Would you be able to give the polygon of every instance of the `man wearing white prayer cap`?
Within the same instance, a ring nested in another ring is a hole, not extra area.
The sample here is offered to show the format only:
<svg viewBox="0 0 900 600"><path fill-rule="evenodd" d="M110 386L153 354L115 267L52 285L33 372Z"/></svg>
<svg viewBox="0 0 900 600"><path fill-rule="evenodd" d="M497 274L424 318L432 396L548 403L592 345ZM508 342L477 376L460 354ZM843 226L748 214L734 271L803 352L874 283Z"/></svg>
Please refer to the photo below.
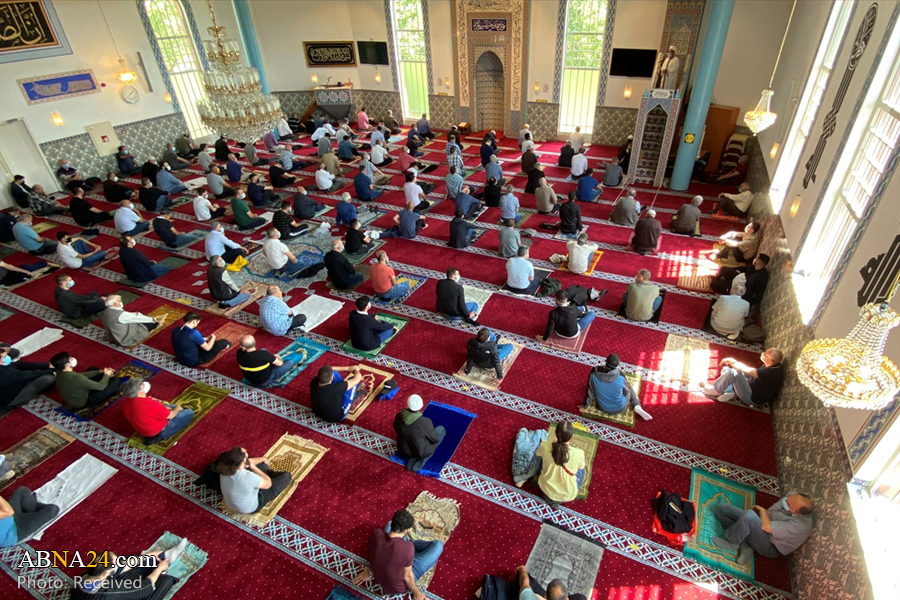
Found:
<svg viewBox="0 0 900 600"><path fill-rule="evenodd" d="M668 89L676 89L680 62L676 55L676 50L675 46L670 46L660 69L660 78L662 82L661 88Z"/></svg>
<svg viewBox="0 0 900 600"><path fill-rule="evenodd" d="M421 396L414 394L407 399L407 407L403 409L396 415L393 426L396 433L399 453L406 461L407 470L411 472L418 472L433 454L446 435L446 429L442 426L435 427L430 419L422 415L424 402Z"/></svg>

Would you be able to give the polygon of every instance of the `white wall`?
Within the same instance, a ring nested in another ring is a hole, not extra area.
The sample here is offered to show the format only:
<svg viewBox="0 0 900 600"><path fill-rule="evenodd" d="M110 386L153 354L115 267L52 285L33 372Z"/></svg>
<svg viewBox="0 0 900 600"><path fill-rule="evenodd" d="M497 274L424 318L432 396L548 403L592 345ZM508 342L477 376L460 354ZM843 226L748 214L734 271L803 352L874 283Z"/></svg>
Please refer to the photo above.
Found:
<svg viewBox="0 0 900 600"><path fill-rule="evenodd" d="M667 4L666 0L621 0L617 3L612 42L609 52L614 48L649 49L658 50L663 33ZM651 78L608 77L604 106L639 108L641 95L652 83ZM624 89L631 86L632 94L629 99L624 98Z"/></svg>
<svg viewBox="0 0 900 600"><path fill-rule="evenodd" d="M532 102L538 99L553 102L553 93L556 58L557 29L559 4L558 0L547 0L530 2L530 25L528 51L528 75L526 81L527 99ZM535 92L534 87L535 83L540 83L540 92ZM548 88L547 93L543 91L545 84Z"/></svg>
<svg viewBox="0 0 900 600"><path fill-rule="evenodd" d="M432 62L435 94L444 93L451 96L455 94L456 74L454 56L454 35L451 18L451 3L447 0L429 0L428 4ZM444 85L448 76L450 80L450 87ZM548 5L556 0L549 0ZM440 85L437 80L441 80Z"/></svg>

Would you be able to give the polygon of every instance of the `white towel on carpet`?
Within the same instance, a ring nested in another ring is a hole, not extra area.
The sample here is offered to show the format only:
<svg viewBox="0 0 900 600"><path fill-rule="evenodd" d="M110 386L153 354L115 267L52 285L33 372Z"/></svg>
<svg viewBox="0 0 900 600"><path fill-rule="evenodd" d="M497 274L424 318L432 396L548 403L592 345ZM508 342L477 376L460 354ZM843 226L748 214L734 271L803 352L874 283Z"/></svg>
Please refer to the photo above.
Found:
<svg viewBox="0 0 900 600"><path fill-rule="evenodd" d="M45 327L14 344L12 346L20 351L20 358L23 358L63 338L63 330L55 328Z"/></svg>
<svg viewBox="0 0 900 600"><path fill-rule="evenodd" d="M35 492L38 502L45 504L53 504L58 506L60 510L58 516L35 534L32 539L40 540L44 531L57 520L65 515L116 473L117 469L90 455L86 454L70 465L53 479L42 486Z"/></svg>
<svg viewBox="0 0 900 600"><path fill-rule="evenodd" d="M341 310L343 302L326 298L322 296L313 295L292 308L292 315L302 314L306 316L306 321L303 326L304 331L310 331Z"/></svg>

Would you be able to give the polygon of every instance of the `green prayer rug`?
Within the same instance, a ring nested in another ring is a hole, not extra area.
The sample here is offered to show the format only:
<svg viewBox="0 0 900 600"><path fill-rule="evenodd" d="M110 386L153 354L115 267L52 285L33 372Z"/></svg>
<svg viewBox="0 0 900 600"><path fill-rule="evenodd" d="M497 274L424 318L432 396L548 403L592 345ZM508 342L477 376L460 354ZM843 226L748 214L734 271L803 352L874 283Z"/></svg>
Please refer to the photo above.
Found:
<svg viewBox="0 0 900 600"><path fill-rule="evenodd" d="M720 523L715 514L716 505L723 503L730 504L742 510L750 509L755 503L755 489L700 469L694 469L691 474L690 501L694 503L697 519L695 536L684 544L684 556L745 579L751 580L755 579L755 556L745 566L738 565L736 561L737 551L723 550L712 543L712 537L725 537L725 527Z"/></svg>
<svg viewBox="0 0 900 600"><path fill-rule="evenodd" d="M356 349L349 340L340 347L345 351L362 356L370 358L374 358L380 354L388 343L398 335L402 328L406 326L410 319L386 313L377 313L376 318L380 321L386 322L392 324L396 329L396 331L384 344L373 350L368 351Z"/></svg>
<svg viewBox="0 0 900 600"><path fill-rule="evenodd" d="M371 241L372 247L368 250L363 250L355 254L351 254L344 251L342 253L352 265L358 265L372 256L381 246L385 245L386 240L379 239Z"/></svg>
<svg viewBox="0 0 900 600"><path fill-rule="evenodd" d="M596 456L597 450L599 443L599 436L592 434L582 425L578 423L573 423L575 431L574 436L570 443L571 446L582 449L585 455L585 472L583 482L575 499L582 500L587 498L592 472L593 462ZM556 439L555 430L558 423L550 423L548 430L548 435L547 440L553 443ZM538 480L541 473L537 473L531 480L534 485L538 485Z"/></svg>
<svg viewBox="0 0 900 600"><path fill-rule="evenodd" d="M0 260L1 260L11 255L16 253L17 251L16 249L8 246L2 245L0 248Z"/></svg>
<svg viewBox="0 0 900 600"><path fill-rule="evenodd" d="M171 272L191 262L189 259L182 258L178 256L169 256L162 260L157 262L157 264L164 265L168 266Z"/></svg>
<svg viewBox="0 0 900 600"><path fill-rule="evenodd" d="M629 404L622 412L614 414L605 412L594 406L587 408L580 408L581 415L587 418L597 420L606 421L631 428L635 428L636 417L634 407ZM624 376L634 391L636 395L640 396L640 390L641 380L639 376L634 374L626 373Z"/></svg>
<svg viewBox="0 0 900 600"><path fill-rule="evenodd" d="M206 415L230 394L230 390L211 386L203 383L195 382L174 399L166 404L175 404L192 410L195 415L190 424L175 435L158 443L149 446L144 443L144 436L137 433L132 434L127 441L130 446L156 454L162 455L172 447Z"/></svg>
<svg viewBox="0 0 900 600"><path fill-rule="evenodd" d="M188 542L184 550L174 562L167 568L167 574L178 580L161 600L170 600L192 575L205 565L208 557L207 553L196 546L192 543ZM165 551L178 545L182 538L166 530L161 537L156 540L143 554L155 553Z"/></svg>
<svg viewBox="0 0 900 600"><path fill-rule="evenodd" d="M182 195L172 200L172 204L168 208L169 210L173 210L178 207L188 203L193 202L194 198L190 196L186 196Z"/></svg>
<svg viewBox="0 0 900 600"><path fill-rule="evenodd" d="M536 211L528 209L524 209L520 208L518 212L519 218L516 222L514 226L516 228L521 228L522 226L529 217L533 215ZM499 225L505 225L505 220L501 218L498 222Z"/></svg>

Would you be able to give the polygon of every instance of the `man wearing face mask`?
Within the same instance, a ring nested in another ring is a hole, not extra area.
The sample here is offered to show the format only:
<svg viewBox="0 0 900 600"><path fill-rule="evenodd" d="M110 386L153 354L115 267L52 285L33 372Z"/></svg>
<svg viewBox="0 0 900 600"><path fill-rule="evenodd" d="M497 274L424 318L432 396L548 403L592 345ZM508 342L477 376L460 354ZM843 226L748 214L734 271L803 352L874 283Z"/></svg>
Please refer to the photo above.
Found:
<svg viewBox="0 0 900 600"><path fill-rule="evenodd" d="M138 199L141 204L146 210L159 212L166 206L173 204L166 192L155 186L149 178L143 178L142 185L138 193Z"/></svg>
<svg viewBox="0 0 900 600"><path fill-rule="evenodd" d="M34 215L41 216L48 216L68 212L67 208L59 202L51 198L45 193L44 188L39 184L35 184L28 196L28 205Z"/></svg>
<svg viewBox="0 0 900 600"><path fill-rule="evenodd" d="M18 358L20 352L7 343L0 342L0 410L11 410L28 402L54 385L56 379L54 370L49 363L13 362L13 358Z"/></svg>
<svg viewBox="0 0 900 600"><path fill-rule="evenodd" d="M107 172L107 179L103 183L103 194L106 200L115 203L119 203L125 199L131 197L134 193L132 189L121 184L117 175L113 172Z"/></svg>
<svg viewBox="0 0 900 600"><path fill-rule="evenodd" d="M141 215L134 209L134 205L130 200L126 199L121 202L121 208L115 211L114 222L116 230L123 235L134 236L144 232L150 228L150 223L143 219Z"/></svg>
<svg viewBox="0 0 900 600"><path fill-rule="evenodd" d="M784 372L782 365L783 357L782 351L776 348L769 348L760 356L763 366L754 368L729 358L720 361L721 370L719 376L713 384L704 383L701 387L704 394L721 402L726 402L736 397L750 406L762 406L774 400L779 393L783 384Z"/></svg>
<svg viewBox="0 0 900 600"><path fill-rule="evenodd" d="M218 303L220 308L226 308L239 305L251 298L250 294L243 292L241 288L234 282L226 268L226 264L223 258L217 254L210 257L210 265L207 272L207 281L211 296Z"/></svg>
<svg viewBox="0 0 900 600"><path fill-rule="evenodd" d="M200 221L207 221L220 218L226 215L227 209L211 202L209 198L208 192L204 190L194 198L192 205L196 218Z"/></svg>
<svg viewBox="0 0 900 600"><path fill-rule="evenodd" d="M812 523L813 502L808 495L799 492L791 491L768 509L755 504L751 509L741 510L727 503L716 504L715 514L720 523L726 528L724 537L713 537L712 541L714 545L725 550L738 551L736 563L743 566L750 562L754 551L769 558L789 555L806 541L811 533Z"/></svg>
<svg viewBox="0 0 900 600"><path fill-rule="evenodd" d="M103 311L106 307L105 302L106 298L95 291L91 291L86 294L78 294L72 291L75 283L71 276L67 274L58 274L56 278L56 286L54 290L54 296L60 311L66 316L72 319L78 319L97 314Z"/></svg>
<svg viewBox="0 0 900 600"><path fill-rule="evenodd" d="M84 198L84 190L79 188L75 190L73 195L69 202L69 207L72 217L79 226L86 228L91 228L98 224L114 219L113 213L103 211L91 205L89 201Z"/></svg>
<svg viewBox="0 0 900 600"><path fill-rule="evenodd" d="M143 436L146 445L152 445L172 437L189 425L195 415L191 409L181 407L175 404L166 404L161 401L149 396L151 387L150 383L140 378L135 377L126 382L122 389L124 397L122 404L122 410L126 418L138 433Z"/></svg>
<svg viewBox="0 0 900 600"><path fill-rule="evenodd" d="M157 173L156 180L156 186L168 195L178 194L187 190L187 186L172 174L170 165L165 161L162 165L162 169Z"/></svg>
<svg viewBox="0 0 900 600"><path fill-rule="evenodd" d="M224 226L220 223L216 223L205 241L205 253L208 259L212 260L212 257L218 255L228 264L232 263L240 256L246 256L249 252L240 245L233 241L227 238L224 232Z"/></svg>
<svg viewBox="0 0 900 600"><path fill-rule="evenodd" d="M135 159L126 146L119 146L117 154L115 155L120 173L124 176L130 176L141 172L141 168L135 164Z"/></svg>
<svg viewBox="0 0 900 600"><path fill-rule="evenodd" d="M275 284L267 287L267 295L259 300L260 327L266 331L275 335L284 335L297 328L301 327L306 321L305 315L299 314L293 314L293 310L287 305L283 298L283 293Z"/></svg>
<svg viewBox="0 0 900 600"><path fill-rule="evenodd" d="M73 237L67 232L61 231L56 234L59 241L57 248L57 253L61 260L66 266L76 269L90 267L106 257L106 252L102 250L100 246L79 237Z"/></svg>
<svg viewBox="0 0 900 600"><path fill-rule="evenodd" d="M182 233L177 230L172 223L171 210L167 208L162 210L161 214L153 219L153 229L157 236L165 243L168 248L176 249L188 246L199 240L200 236L199 232Z"/></svg>
<svg viewBox="0 0 900 600"><path fill-rule="evenodd" d="M70 165L67 159L62 158L58 160L59 167L56 172L57 177L65 188L71 193L74 193L76 189L81 189L88 191L92 189L101 182L99 178L93 177L83 180L80 172L74 166Z"/></svg>
<svg viewBox="0 0 900 600"><path fill-rule="evenodd" d="M237 191L227 183L221 175L221 171L217 165L212 165L207 176L207 185L211 193L218 199L224 199L233 197Z"/></svg>
<svg viewBox="0 0 900 600"><path fill-rule="evenodd" d="M13 233L16 240L26 251L33 255L40 255L52 253L56 250L57 242L46 239L42 237L32 228L33 222L33 216L27 213L20 213L17 218L17 222L13 227Z"/></svg>
<svg viewBox="0 0 900 600"><path fill-rule="evenodd" d="M126 276L132 281L137 283L153 281L169 272L169 267L165 265L157 263L149 259L135 247L136 243L133 237L125 235L121 238L120 243L119 258Z"/></svg>
<svg viewBox="0 0 900 600"><path fill-rule="evenodd" d="M296 257L280 239L281 233L273 227L267 230L267 239L263 246L263 252L268 264L274 271L275 277L289 276L295 274L303 266L299 262Z"/></svg>
<svg viewBox="0 0 900 600"><path fill-rule="evenodd" d="M142 165L140 174L142 179L149 179L154 186L156 185L156 181L157 175L160 169L157 159L151 157Z"/></svg>
<svg viewBox="0 0 900 600"><path fill-rule="evenodd" d="M101 315L101 320L107 335L114 342L124 347L136 346L149 336L152 331L162 323L163 317L154 318L140 313L125 311L123 301L119 295L109 295L104 303L106 307Z"/></svg>
<svg viewBox="0 0 900 600"><path fill-rule="evenodd" d="M255 216L257 215L250 210L244 190L240 189L231 200L230 204L233 214L235 222L241 230L249 230L259 227L267 222L265 218Z"/></svg>
<svg viewBox="0 0 900 600"><path fill-rule="evenodd" d="M114 370L108 367L101 369L92 366L83 373L78 373L74 370L78 363L77 359L66 352L61 352L51 358L50 363L57 371L56 384L67 409L74 411L90 408L100 405L118 391L121 385L121 379L115 376Z"/></svg>
<svg viewBox="0 0 900 600"><path fill-rule="evenodd" d="M180 170L188 168L190 166L190 162L181 161L175 149L175 145L171 142L167 144L167 148L162 157L162 160L175 170ZM197 159L191 159L195 161Z"/></svg>

